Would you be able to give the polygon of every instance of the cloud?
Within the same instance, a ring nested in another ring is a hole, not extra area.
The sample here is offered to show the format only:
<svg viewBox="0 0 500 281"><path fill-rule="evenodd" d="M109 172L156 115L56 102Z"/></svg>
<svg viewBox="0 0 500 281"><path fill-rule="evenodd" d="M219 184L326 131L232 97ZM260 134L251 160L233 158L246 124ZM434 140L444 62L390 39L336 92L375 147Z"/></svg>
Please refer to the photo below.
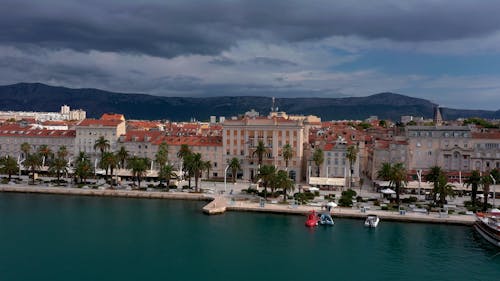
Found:
<svg viewBox="0 0 500 281"><path fill-rule="evenodd" d="M418 44L472 38L485 38L499 31L500 21L496 11L500 10L500 1L484 0L480 2L457 0L452 2L423 0L405 1L394 0L368 1L345 0L339 1L323 0L301 1L296 0L278 1L250 0L218 1L89 1L61 0L38 1L32 0L7 0L2 3L0 14L0 44L21 47L35 46L53 50L66 49L85 52L93 50L105 52L114 52L149 55L169 58L182 55L216 55L235 46L242 40L255 40L272 43L317 41L333 37L346 37L353 36L368 40L385 40Z"/></svg>

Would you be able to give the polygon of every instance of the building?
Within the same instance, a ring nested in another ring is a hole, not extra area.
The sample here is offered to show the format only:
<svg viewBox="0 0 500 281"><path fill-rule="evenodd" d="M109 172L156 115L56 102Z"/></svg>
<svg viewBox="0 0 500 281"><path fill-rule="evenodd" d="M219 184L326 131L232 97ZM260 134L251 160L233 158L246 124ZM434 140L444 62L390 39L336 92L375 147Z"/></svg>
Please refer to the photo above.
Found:
<svg viewBox="0 0 500 281"><path fill-rule="evenodd" d="M30 144L32 152L35 152L41 145L47 145L50 150L55 153L62 146L66 146L68 153L68 157L73 157L75 134L75 130L58 130L36 129L29 127L23 127L17 124L8 124L0 126L0 158L8 155L20 160L25 159L26 155L21 150L21 144L26 143Z"/></svg>
<svg viewBox="0 0 500 281"><path fill-rule="evenodd" d="M252 180L257 176L259 164L257 157L254 153L259 141L263 142L269 152L264 156L263 164L276 166L279 169L286 169L282 153L283 146L289 144L293 150L293 156L289 161L289 165L288 170L290 177L296 180L300 180L303 170L303 146L306 141L305 136L304 124L303 120L292 120L281 117L245 117L233 120L225 120L223 124L222 140L223 146L222 148L224 165L234 157L238 158L241 164L242 170L241 178L245 180Z"/></svg>
<svg viewBox="0 0 500 281"><path fill-rule="evenodd" d="M85 119L81 121L75 126L76 138L75 137L74 153L85 152L93 159L97 159L100 152L94 149L95 142L102 136L109 141L111 151L116 151L118 148L118 138L126 133L126 123L124 118L110 119L108 115L103 115L104 119Z"/></svg>

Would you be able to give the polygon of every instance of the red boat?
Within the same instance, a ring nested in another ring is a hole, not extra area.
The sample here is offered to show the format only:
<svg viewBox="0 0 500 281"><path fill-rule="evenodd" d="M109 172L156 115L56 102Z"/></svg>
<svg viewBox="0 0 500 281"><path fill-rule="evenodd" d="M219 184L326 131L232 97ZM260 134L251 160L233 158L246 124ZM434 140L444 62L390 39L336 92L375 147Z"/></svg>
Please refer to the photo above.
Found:
<svg viewBox="0 0 500 281"><path fill-rule="evenodd" d="M318 217L315 211L313 210L308 216L308 217L305 223L305 226L310 227L314 227L318 225L318 221L319 221Z"/></svg>

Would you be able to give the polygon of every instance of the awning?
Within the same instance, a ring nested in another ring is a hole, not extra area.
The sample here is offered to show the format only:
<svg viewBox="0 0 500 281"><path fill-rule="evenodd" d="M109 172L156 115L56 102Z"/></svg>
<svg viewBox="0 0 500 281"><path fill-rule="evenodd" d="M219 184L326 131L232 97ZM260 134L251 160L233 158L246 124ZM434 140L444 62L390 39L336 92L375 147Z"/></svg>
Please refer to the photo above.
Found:
<svg viewBox="0 0 500 281"><path fill-rule="evenodd" d="M386 194L393 194L397 193L393 190L389 188L384 189L380 190L381 193Z"/></svg>
<svg viewBox="0 0 500 281"><path fill-rule="evenodd" d="M344 186L345 184L345 178L335 178L315 177L310 177L309 180L309 185L321 185L326 186L324 185L335 186Z"/></svg>

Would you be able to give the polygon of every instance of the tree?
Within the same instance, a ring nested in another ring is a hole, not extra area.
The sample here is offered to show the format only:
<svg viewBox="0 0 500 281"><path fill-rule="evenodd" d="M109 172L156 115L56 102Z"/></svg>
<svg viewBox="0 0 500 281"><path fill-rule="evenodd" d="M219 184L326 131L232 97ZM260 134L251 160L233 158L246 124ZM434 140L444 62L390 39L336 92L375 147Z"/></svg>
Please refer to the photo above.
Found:
<svg viewBox="0 0 500 281"><path fill-rule="evenodd" d="M443 173L442 168L438 166L435 166L431 167L429 172L426 176L426 180L433 183L433 201L436 202L437 200L437 194L439 193L440 185L440 178Z"/></svg>
<svg viewBox="0 0 500 281"><path fill-rule="evenodd" d="M176 177L176 175L174 171L174 167L172 165L168 164L166 164L159 170L158 177L160 181L160 185L162 181L165 181L167 184L168 187L170 185L170 181L171 179Z"/></svg>
<svg viewBox="0 0 500 281"><path fill-rule="evenodd" d="M492 178L491 178L489 173L481 177L481 184L483 191L483 211L486 211L487 209L488 198L490 190L490 186L493 182Z"/></svg>
<svg viewBox="0 0 500 281"><path fill-rule="evenodd" d="M93 168L90 162L90 160L88 156L85 152L80 152L76 160L75 165L75 169L74 173L75 179L79 178L81 183L84 183L88 177L92 175L93 171Z"/></svg>
<svg viewBox="0 0 500 281"><path fill-rule="evenodd" d="M294 184L292 180L288 177L288 173L284 170L280 170L276 173L275 173L271 179L271 184L274 188L283 190L284 200L286 203L287 199L287 191L289 190L293 191L294 187Z"/></svg>
<svg viewBox="0 0 500 281"><path fill-rule="evenodd" d="M110 152L104 152L101 159L100 166L103 170L104 168L106 172L106 179L108 176L108 169L110 172L110 176L112 179L114 169L117 167L118 163L118 159L116 155L114 153Z"/></svg>
<svg viewBox="0 0 500 281"><path fill-rule="evenodd" d="M140 188L141 180L146 174L148 166L149 166L149 159L145 157L146 158L142 158L134 156L128 162L129 168L131 171L132 175L138 182L138 188Z"/></svg>
<svg viewBox="0 0 500 281"><path fill-rule="evenodd" d="M324 154L322 149L318 148L316 148L313 153L313 157L312 158L317 168L317 175L319 178L320 174L320 166L323 164L324 160Z"/></svg>
<svg viewBox="0 0 500 281"><path fill-rule="evenodd" d="M208 160L204 162L204 166L206 171L207 171L207 179L210 179L210 171L212 168L212 164L210 160Z"/></svg>
<svg viewBox="0 0 500 281"><path fill-rule="evenodd" d="M391 181L395 187L397 204L398 204L398 209L400 205L400 196L401 190L407 183L407 172L405 168L403 163L395 163L392 167L392 172Z"/></svg>
<svg viewBox="0 0 500 281"><path fill-rule="evenodd" d="M390 163L383 163L381 167L377 172L377 178L382 180L385 181L389 181L391 180L392 166Z"/></svg>
<svg viewBox="0 0 500 281"><path fill-rule="evenodd" d="M53 155L53 154L52 150L47 146L49 145L40 145L37 151L38 153L42 158L42 164L50 164L50 161Z"/></svg>
<svg viewBox="0 0 500 281"><path fill-rule="evenodd" d="M258 141L258 143L253 153L252 152L252 156L257 156L259 168L262 164L264 155L267 153L267 149L263 141Z"/></svg>
<svg viewBox="0 0 500 281"><path fill-rule="evenodd" d="M104 153L104 152L110 149L110 144L109 140L105 139L104 136L101 136L95 141L94 146L94 150L99 150L101 154L101 159Z"/></svg>
<svg viewBox="0 0 500 281"><path fill-rule="evenodd" d="M66 146L60 146L56 154L57 157L60 158L66 159L66 158L68 154L68 152Z"/></svg>
<svg viewBox="0 0 500 281"><path fill-rule="evenodd" d="M228 165L231 170L232 180L234 184L236 181L237 172L242 169L241 168L241 167L239 159L235 157L233 157L229 162L228 160Z"/></svg>
<svg viewBox="0 0 500 281"><path fill-rule="evenodd" d="M61 174L65 173L67 171L67 167L68 161L64 158L60 157L56 157L53 161L50 162L49 167L49 172L56 175L58 185L60 182L60 180Z"/></svg>
<svg viewBox="0 0 500 281"><path fill-rule="evenodd" d="M177 151L177 156L181 161L182 159L183 166L183 170L182 168L185 177L187 176L189 180L189 187L191 187L191 173L189 167L186 166L188 165L190 160L190 155L193 153L187 144L182 144L178 152Z"/></svg>
<svg viewBox="0 0 500 281"><path fill-rule="evenodd" d="M5 158L0 159L0 171L3 173L8 175L8 179L10 182L12 174L18 173L19 169L19 165L17 163L16 159L10 156L8 156Z"/></svg>
<svg viewBox="0 0 500 281"><path fill-rule="evenodd" d="M357 146L352 145L347 148L346 157L349 162L350 172L349 188L353 187L352 186L352 177L354 170L353 171L353 166L357 159L358 151L358 150ZM360 188L361 190L361 185Z"/></svg>
<svg viewBox="0 0 500 281"><path fill-rule="evenodd" d="M477 206L476 205L476 200L478 189L478 188L481 184L481 176L479 171L475 170L474 170L469 177L465 182L467 187L471 186L471 202L473 207Z"/></svg>
<svg viewBox="0 0 500 281"><path fill-rule="evenodd" d="M203 170L205 170L205 165L200 153L192 153L194 154L190 154L189 158L190 158L187 165L189 166L189 170L194 177L195 181L195 192L198 192L198 182Z"/></svg>
<svg viewBox="0 0 500 281"><path fill-rule="evenodd" d="M33 179L32 183L35 184L35 172L40 168L42 164L42 160L39 154L37 153L33 154L29 154L24 163L27 168L28 166L28 168L32 174L32 179Z"/></svg>
<svg viewBox="0 0 500 281"><path fill-rule="evenodd" d="M383 163L382 167L377 171L377 178L390 182L389 185L394 186L396 194L396 199L399 209L400 201L400 197L401 189L406 186L407 180L407 172L405 168L403 163L396 163L392 165L389 163Z"/></svg>
<svg viewBox="0 0 500 281"><path fill-rule="evenodd" d="M276 169L275 166L271 165L262 165L259 170L259 173L258 178L262 180L262 184L264 187L264 198L267 199L267 188L270 184L272 180L272 179L276 173Z"/></svg>
<svg viewBox="0 0 500 281"><path fill-rule="evenodd" d="M124 146L121 146L117 153L116 152L117 159L120 164L120 168L125 168L125 162L128 158L129 157L129 153L128 152Z"/></svg>
<svg viewBox="0 0 500 281"><path fill-rule="evenodd" d="M159 166L159 170L163 170L162 169L166 164L168 160L168 145L164 142L163 142L159 145L158 150L155 156L155 160L158 166Z"/></svg>
<svg viewBox="0 0 500 281"><path fill-rule="evenodd" d="M293 150L290 144L289 145L288 143L284 145L282 151L283 158L285 162L286 171L288 171L289 161L293 156Z"/></svg>
<svg viewBox="0 0 500 281"><path fill-rule="evenodd" d="M24 158L25 160L30 153L31 149L31 145L29 143L25 142L21 144L20 148L23 153Z"/></svg>
<svg viewBox="0 0 500 281"><path fill-rule="evenodd" d="M455 193L453 189L453 185L452 185L448 183L448 179L445 173L441 173L439 176L438 180L438 184L439 200L439 204L442 208L446 202L446 197L451 196L449 197L454 197Z"/></svg>

